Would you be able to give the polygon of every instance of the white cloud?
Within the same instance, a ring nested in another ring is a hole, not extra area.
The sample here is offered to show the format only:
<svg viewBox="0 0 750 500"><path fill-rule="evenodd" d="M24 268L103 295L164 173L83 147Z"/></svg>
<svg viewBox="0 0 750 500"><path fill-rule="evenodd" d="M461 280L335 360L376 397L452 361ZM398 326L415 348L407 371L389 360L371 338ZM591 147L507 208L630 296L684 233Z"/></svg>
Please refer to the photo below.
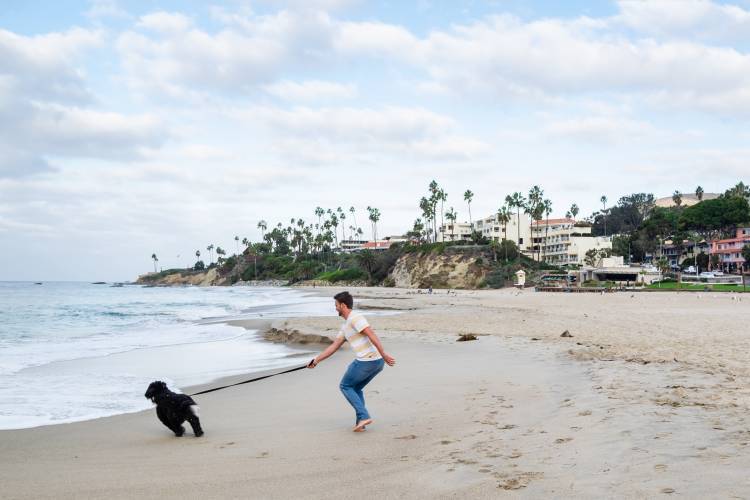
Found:
<svg viewBox="0 0 750 500"><path fill-rule="evenodd" d="M188 29L187 18L179 14L160 13L143 16L140 26L158 29L146 33L128 31L118 36L117 47L131 83L137 87L156 92L157 98L164 89L177 96L184 89L196 88L208 92L214 91L240 93L255 89L256 84L264 84L276 80L283 70L293 64L312 65L328 52L331 19L323 12L301 13L282 11L273 15L245 17L242 23L227 27L214 34L195 28Z"/></svg>
<svg viewBox="0 0 750 500"><path fill-rule="evenodd" d="M159 32L125 32L117 44L133 87L159 94L165 93L181 98L193 91L251 95L260 86L277 97L283 94L290 100L305 101L320 93L330 99L351 97L351 92L314 81L292 83L282 77L287 71L329 67L375 60L424 76L414 87L438 96L470 94L477 99L493 96L508 101L518 100L553 105L565 98L593 93L650 95L660 93L691 95L708 112L722 114L739 109L723 102L732 102L750 86L750 56L732 47L700 44L692 35L661 40L621 31L627 19L648 18L647 14L635 13L637 7L648 11L654 3L625 2L620 15L612 18L545 19L526 22L509 15L491 16L475 22L432 31L422 38L402 26L375 21L348 21L336 19L319 10L284 10L265 16L246 11L240 14L214 8L214 17L226 26L214 34L189 25L186 16L160 12L143 17L140 26L160 27ZM705 5L744 19L736 10L690 0L693 10Z"/></svg>
<svg viewBox="0 0 750 500"><path fill-rule="evenodd" d="M148 14L141 17L137 24L138 27L147 29L158 33L179 35L190 28L193 24L191 19L185 15L177 13L172 13L161 11Z"/></svg>
<svg viewBox="0 0 750 500"><path fill-rule="evenodd" d="M381 109L344 107L326 108L296 107L292 109L257 107L235 113L235 119L259 121L271 129L271 137L282 138L277 142L276 153L311 163L329 163L337 160L344 164L356 157L356 163L376 163L386 157L408 157L423 160L460 161L487 154L491 148L479 139L457 135L457 124L452 118L425 109L389 106Z"/></svg>
<svg viewBox="0 0 750 500"><path fill-rule="evenodd" d="M116 18L125 19L131 16L119 6L116 0L92 0L90 3L90 9L84 14L90 19L95 20L105 18Z"/></svg>
<svg viewBox="0 0 750 500"><path fill-rule="evenodd" d="M651 123L642 121L612 116L589 116L583 117L553 121L545 126L544 132L550 136L593 143L613 143L650 136L658 133Z"/></svg>
<svg viewBox="0 0 750 500"><path fill-rule="evenodd" d="M6 94L5 99L17 100L27 98L68 102L72 101L81 102L89 100L90 95L80 71L75 67L74 62L82 53L101 44L102 36L100 32L76 28L65 32L28 37L0 29L0 102L4 101L2 93Z"/></svg>
<svg viewBox="0 0 750 500"><path fill-rule="evenodd" d="M385 57L383 58L393 57L399 59L419 59L419 40L407 29L399 26L378 22L342 22L337 25L334 47L338 53L356 56Z"/></svg>
<svg viewBox="0 0 750 500"><path fill-rule="evenodd" d="M33 37L27 37L0 30L0 126L4 131L0 138L0 177L22 176L52 170L54 156L110 158L136 158L143 148L156 146L164 140L165 134L155 117L146 115L128 116L116 113L96 110L90 106L94 101L82 71L76 66L86 50L100 46L103 37L100 32L74 29L63 33L54 33Z"/></svg>
<svg viewBox="0 0 750 500"><path fill-rule="evenodd" d="M47 155L61 155L73 157L132 159L139 156L142 149L148 147L158 147L165 139L165 133L156 117L149 115L122 115L117 113L97 111L89 109L65 107L59 105L35 106L29 121L24 124L25 130L18 131L25 137L33 138L34 148Z"/></svg>
<svg viewBox="0 0 750 500"><path fill-rule="evenodd" d="M311 80L300 82L296 82L286 80L276 83L264 86L264 90L270 94L284 100L293 101L309 101L347 99L351 99L357 96L357 89L355 85L351 84L341 84L333 82Z"/></svg>
<svg viewBox="0 0 750 500"><path fill-rule="evenodd" d="M255 108L251 111L253 116L284 132L307 137L323 137L341 141L370 141L375 140L398 141L407 141L427 135L435 135L443 132L454 125L454 121L450 118L425 109L396 107L380 109L344 107L334 108L321 108L299 107L289 110L265 107Z"/></svg>
<svg viewBox="0 0 750 500"><path fill-rule="evenodd" d="M649 1L619 0L618 4L620 12L615 20L640 33L669 38L679 37L689 39L721 40L725 41L738 40L749 41L750 25L750 11L736 5L715 3L708 0L669 0Z"/></svg>

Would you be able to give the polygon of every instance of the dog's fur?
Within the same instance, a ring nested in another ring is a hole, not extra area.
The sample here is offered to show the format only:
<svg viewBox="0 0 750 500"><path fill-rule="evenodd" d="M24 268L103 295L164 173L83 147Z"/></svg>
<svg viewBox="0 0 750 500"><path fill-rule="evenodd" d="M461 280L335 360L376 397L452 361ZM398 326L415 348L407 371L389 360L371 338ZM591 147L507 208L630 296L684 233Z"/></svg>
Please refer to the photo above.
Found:
<svg viewBox="0 0 750 500"><path fill-rule="evenodd" d="M182 394L175 393L169 390L164 382L160 381L155 381L150 384L144 396L154 402L157 406L156 411L159 419L164 425L174 432L176 436L180 437L184 434L185 430L182 424L187 420L190 424L196 437L202 436L204 432L201 427L197 411L198 407L196 403L190 396Z"/></svg>

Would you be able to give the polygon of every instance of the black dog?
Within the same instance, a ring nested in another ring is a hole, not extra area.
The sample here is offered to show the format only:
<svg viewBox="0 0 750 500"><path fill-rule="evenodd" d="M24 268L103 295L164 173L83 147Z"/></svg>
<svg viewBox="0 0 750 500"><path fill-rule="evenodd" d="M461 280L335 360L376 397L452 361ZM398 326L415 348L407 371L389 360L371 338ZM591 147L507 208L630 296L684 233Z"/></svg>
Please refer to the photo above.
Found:
<svg viewBox="0 0 750 500"><path fill-rule="evenodd" d="M188 421L192 427L195 436L199 437L204 434L198 416L198 407L194 400L188 395L174 393L168 389L165 383L161 381L155 381L150 384L144 396L149 399L157 405L156 409L159 420L179 437L183 435L185 430L182 425L184 421Z"/></svg>

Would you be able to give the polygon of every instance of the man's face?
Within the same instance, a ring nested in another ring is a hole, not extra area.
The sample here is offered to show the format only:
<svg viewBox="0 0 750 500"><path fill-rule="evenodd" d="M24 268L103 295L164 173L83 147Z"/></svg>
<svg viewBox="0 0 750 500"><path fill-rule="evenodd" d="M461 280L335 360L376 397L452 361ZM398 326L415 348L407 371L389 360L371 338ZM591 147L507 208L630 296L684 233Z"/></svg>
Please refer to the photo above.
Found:
<svg viewBox="0 0 750 500"><path fill-rule="evenodd" d="M335 308L337 312L340 317L343 317L343 309L345 306L344 304L337 301L333 301L335 302Z"/></svg>

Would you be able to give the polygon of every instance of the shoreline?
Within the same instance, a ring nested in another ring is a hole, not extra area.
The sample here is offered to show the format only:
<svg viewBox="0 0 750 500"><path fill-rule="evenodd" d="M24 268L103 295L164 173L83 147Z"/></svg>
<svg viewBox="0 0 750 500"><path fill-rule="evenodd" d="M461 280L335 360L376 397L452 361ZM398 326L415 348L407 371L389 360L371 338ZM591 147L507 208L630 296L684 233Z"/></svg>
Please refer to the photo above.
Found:
<svg viewBox="0 0 750 500"><path fill-rule="evenodd" d="M345 349L313 370L304 370L196 397L206 433L203 438L174 438L149 411L70 424L1 432L0 476L10 498L132 497L169 498L181 496L186 479L196 495L222 498L244 496L249 490L269 499L293 496L344 498L343 492L356 486L356 470L366 465L373 473L373 485L383 497L481 497L507 493L526 498L570 496L650 497L673 492L689 496L746 496L750 488L745 472L750 464L750 432L746 415L750 404L750 372L743 355L750 346L750 332L736 327L735 319L749 315L750 305L724 294L687 295L683 294L550 294L509 291L458 291L454 294L415 294L408 289L350 289L366 314L378 307L398 315L371 315L371 323L398 364L385 370L365 391L376 423L361 436L350 432L353 416L338 390L338 381L352 355ZM329 337L338 330L340 318L329 316L273 320L272 326L285 331ZM459 334L477 334L478 341L456 343ZM172 477L171 471L179 466L190 472ZM31 477L25 463L35 463L36 477Z"/></svg>

